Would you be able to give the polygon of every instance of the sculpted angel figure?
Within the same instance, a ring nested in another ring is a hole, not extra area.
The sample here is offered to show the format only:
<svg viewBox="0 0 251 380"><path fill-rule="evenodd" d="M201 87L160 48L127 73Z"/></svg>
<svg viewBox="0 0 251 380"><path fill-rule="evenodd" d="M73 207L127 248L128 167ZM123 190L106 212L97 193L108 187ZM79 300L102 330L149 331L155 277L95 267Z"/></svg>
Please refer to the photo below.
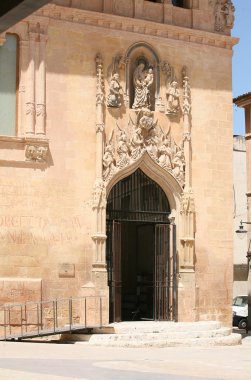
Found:
<svg viewBox="0 0 251 380"><path fill-rule="evenodd" d="M110 83L109 92L107 102L107 106L109 107L113 107L118 108L122 105L121 100L122 95L121 92L122 88L119 81L119 75L120 74L116 73L112 75Z"/></svg>
<svg viewBox="0 0 251 380"><path fill-rule="evenodd" d="M137 126L132 135L131 144L131 156L132 160L135 160L143 153L144 139L141 133L141 128Z"/></svg>
<svg viewBox="0 0 251 380"><path fill-rule="evenodd" d="M162 143L159 148L159 156L158 161L161 167L165 168L163 169L171 170L172 168L172 154L171 141L170 137L166 135L167 136L164 136Z"/></svg>
<svg viewBox="0 0 251 380"><path fill-rule="evenodd" d="M156 119L154 122L154 112L148 109L149 108L144 108L139 112L138 117L138 125L143 129L148 130L148 131L156 126L158 121Z"/></svg>
<svg viewBox="0 0 251 380"><path fill-rule="evenodd" d="M119 158L117 163L117 167L119 168L123 168L125 166L129 163L129 150L127 142L127 137L125 131L121 130L120 131L120 132L118 144L117 151Z"/></svg>
<svg viewBox="0 0 251 380"><path fill-rule="evenodd" d="M184 154L182 149L178 150L177 150L172 162L173 168L173 173L176 178L181 182L185 181L184 180L184 171L185 161Z"/></svg>
<svg viewBox="0 0 251 380"><path fill-rule="evenodd" d="M134 72L133 77L133 82L135 91L134 100L132 107L134 109L136 109L144 107L148 108L151 106L150 101L150 88L152 85L154 80L153 69L151 68L150 67L147 71L145 68L145 63L141 62L137 67Z"/></svg>
<svg viewBox="0 0 251 380"><path fill-rule="evenodd" d="M109 175L114 171L116 164L115 166L115 161L113 148L110 141L109 142L106 146L103 158L103 176L105 180L109 177Z"/></svg>

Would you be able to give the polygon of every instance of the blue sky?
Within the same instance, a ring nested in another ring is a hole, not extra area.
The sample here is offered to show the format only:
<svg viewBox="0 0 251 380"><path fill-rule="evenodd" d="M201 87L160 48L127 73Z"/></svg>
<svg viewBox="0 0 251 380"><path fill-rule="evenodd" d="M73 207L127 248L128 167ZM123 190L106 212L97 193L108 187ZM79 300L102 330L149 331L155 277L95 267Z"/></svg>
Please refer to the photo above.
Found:
<svg viewBox="0 0 251 380"><path fill-rule="evenodd" d="M247 92L251 92L251 40L251 0L233 0L235 8L235 23L234 27L232 31L232 36L240 38L239 44L234 47L233 64L233 97L236 97ZM244 110L241 108L234 107L234 134L244 134Z"/></svg>

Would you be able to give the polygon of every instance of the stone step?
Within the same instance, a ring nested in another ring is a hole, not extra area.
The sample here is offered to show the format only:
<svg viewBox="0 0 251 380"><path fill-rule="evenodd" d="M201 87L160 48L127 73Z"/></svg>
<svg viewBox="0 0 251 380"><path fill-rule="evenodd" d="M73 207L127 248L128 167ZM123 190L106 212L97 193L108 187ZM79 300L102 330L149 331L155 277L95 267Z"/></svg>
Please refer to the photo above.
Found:
<svg viewBox="0 0 251 380"><path fill-rule="evenodd" d="M97 328L93 329L93 333L98 334L113 334L111 333L120 334L129 334L134 332L139 333L157 333L172 332L203 331L215 330L221 328L221 323L217 321L210 321L188 322L177 322L179 323L172 322L162 321L164 322L156 321L141 321L137 322L127 322L113 323L108 325L102 328Z"/></svg>
<svg viewBox="0 0 251 380"><path fill-rule="evenodd" d="M171 339L161 339L160 337L156 340L148 340L146 339L141 341L137 340L131 340L131 339L124 341L119 340L115 341L111 341L92 339L96 336L92 336L89 342L78 342L94 346L118 347L129 348L144 348L149 347L162 348L166 347L189 346L224 346L237 345L241 343L241 334L230 334L232 335L217 337L209 338L205 338Z"/></svg>
<svg viewBox="0 0 251 380"><path fill-rule="evenodd" d="M86 344L98 346L117 347L159 347L188 346L199 345L203 346L220 345L235 345L241 343L241 334L232 334L232 329L221 326L220 322L209 321L203 322L181 322L177 323L171 322L141 322L124 322L111 324L101 329L97 328L93 329L91 334L64 334L64 340L74 341L78 341Z"/></svg>
<svg viewBox="0 0 251 380"><path fill-rule="evenodd" d="M229 328L221 328L216 330L194 331L185 331L187 332L179 331L173 331L161 333L141 333L135 332L128 334L71 334L71 340L78 341L100 342L103 341L107 342L116 341L121 341L125 342L130 340L135 341L145 341L143 340L152 341L174 339L185 339L204 338L208 338L221 337L230 335L232 330Z"/></svg>

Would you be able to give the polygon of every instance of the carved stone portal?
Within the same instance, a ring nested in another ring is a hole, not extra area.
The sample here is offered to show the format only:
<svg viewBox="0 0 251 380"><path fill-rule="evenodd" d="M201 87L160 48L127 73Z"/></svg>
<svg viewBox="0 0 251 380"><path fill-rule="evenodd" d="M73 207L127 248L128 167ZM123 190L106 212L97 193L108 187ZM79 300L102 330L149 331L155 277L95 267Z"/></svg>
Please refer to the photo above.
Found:
<svg viewBox="0 0 251 380"><path fill-rule="evenodd" d="M116 172L138 160L141 156L147 152L152 159L160 166L174 176L181 186L184 186L185 164L183 146L178 146L170 134L170 128L165 134L158 124L158 120L154 120L154 112L144 108L136 112L135 120L134 121L131 114L127 128L123 129L118 126L113 130L111 135L106 144L103 159L103 178L105 182L108 182Z"/></svg>

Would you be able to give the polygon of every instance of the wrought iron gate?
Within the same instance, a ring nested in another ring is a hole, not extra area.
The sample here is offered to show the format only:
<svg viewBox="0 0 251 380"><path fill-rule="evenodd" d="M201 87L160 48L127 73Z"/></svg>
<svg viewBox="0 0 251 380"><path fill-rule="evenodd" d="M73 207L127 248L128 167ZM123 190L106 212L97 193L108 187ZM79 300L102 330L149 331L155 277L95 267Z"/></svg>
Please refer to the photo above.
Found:
<svg viewBox="0 0 251 380"><path fill-rule="evenodd" d="M175 224L155 224L155 265L154 288L154 320L176 320L177 316L177 305L176 298L177 300L176 287L176 235Z"/></svg>
<svg viewBox="0 0 251 380"><path fill-rule="evenodd" d="M153 303L152 319L157 320L176 320L177 313L176 274L176 231L175 226L169 222L170 208L168 200L162 189L139 169L130 176L124 179L115 185L109 194L107 208L107 245L106 254L108 270L108 282L110 293L110 320L119 322L121 319L121 309L123 280L121 272L122 239L123 227L129 223L134 223L138 225L147 223L153 227L154 234L153 263L154 268L153 277L147 286L152 287ZM133 320L137 314L137 309L132 315Z"/></svg>

